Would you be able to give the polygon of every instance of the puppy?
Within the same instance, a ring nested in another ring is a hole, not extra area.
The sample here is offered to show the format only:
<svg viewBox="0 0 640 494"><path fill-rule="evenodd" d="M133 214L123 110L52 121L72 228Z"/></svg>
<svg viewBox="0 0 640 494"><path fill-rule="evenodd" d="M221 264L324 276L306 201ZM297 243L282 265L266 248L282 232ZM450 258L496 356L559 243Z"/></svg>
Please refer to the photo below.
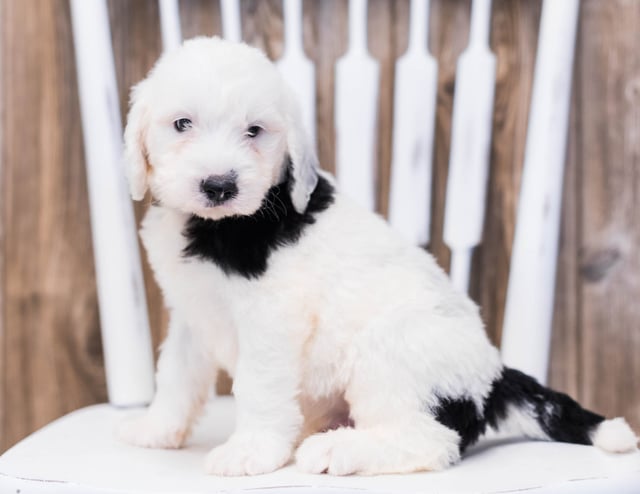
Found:
<svg viewBox="0 0 640 494"><path fill-rule="evenodd" d="M331 176L321 172L292 94L271 62L258 49L213 38L198 38L163 56L147 77L133 89L125 136L128 174L133 199L141 200L149 188L154 200L142 223L141 236L172 317L158 364L156 398L143 416L123 423L118 434L129 443L145 447L178 448L185 442L219 368L233 376L237 411L236 430L225 443L214 448L206 459L206 472L219 475L253 475L277 470L294 458L301 471L339 475L392 473L443 469L457 461L464 450L486 432L510 432L531 438L595 445L607 451L621 452L635 449L637 439L623 418L609 420L583 409L567 396L547 389L528 376L502 365L498 352L486 337L476 304L456 290L429 254L399 238L379 216L369 213L340 194Z"/></svg>

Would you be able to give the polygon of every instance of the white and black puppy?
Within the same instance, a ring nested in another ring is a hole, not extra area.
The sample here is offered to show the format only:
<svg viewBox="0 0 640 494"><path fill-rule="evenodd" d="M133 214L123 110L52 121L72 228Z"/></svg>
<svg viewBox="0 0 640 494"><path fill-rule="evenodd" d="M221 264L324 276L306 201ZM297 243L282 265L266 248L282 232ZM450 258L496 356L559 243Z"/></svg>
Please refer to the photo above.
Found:
<svg viewBox="0 0 640 494"><path fill-rule="evenodd" d="M487 432L510 432L532 438L596 445L607 451L621 452L635 449L637 438L623 419L608 420L584 409L567 396L547 389L522 373L504 367L485 334L477 306L454 288L430 255L400 238L382 218L360 208L338 192L332 178L318 169L315 153L302 126L296 101L273 64L258 49L213 38L198 38L163 56L146 79L134 87L125 135L128 172L133 199L141 199L149 188L155 200L143 222L141 236L172 317L158 365L156 396L145 415L121 424L120 436L129 443L149 447L181 447L200 411L219 368L233 375L238 427L227 442L214 448L206 459L206 472L223 475L257 474L274 471L294 458L301 471L342 475L440 470L457 461L465 448Z"/></svg>

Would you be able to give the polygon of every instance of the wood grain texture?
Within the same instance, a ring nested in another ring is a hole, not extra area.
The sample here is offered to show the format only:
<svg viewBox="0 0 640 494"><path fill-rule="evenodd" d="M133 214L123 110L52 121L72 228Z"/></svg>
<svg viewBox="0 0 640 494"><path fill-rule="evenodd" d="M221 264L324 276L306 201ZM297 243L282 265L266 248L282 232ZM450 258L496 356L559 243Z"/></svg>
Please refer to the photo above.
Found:
<svg viewBox="0 0 640 494"><path fill-rule="evenodd" d="M581 115L578 128L583 144L581 155L582 177L581 197L579 201L581 236L579 258L582 303L580 308L583 336L583 355L580 372L583 380L579 395L586 404L608 415L616 414L618 410L628 409L630 421L640 425L640 334L638 330L640 285L640 217L640 99L640 61L637 55L640 29L640 4L633 2L604 3L591 1L585 4L581 36L579 90Z"/></svg>
<svg viewBox="0 0 640 494"><path fill-rule="evenodd" d="M42 424L72 409L106 399L100 340L69 8L66 0L0 0L1 173L0 183L0 452ZM637 49L640 29L640 2L584 0L581 14L568 151L550 377L552 385L569 392L603 414L625 415L640 429L640 310L636 302L640 296L640 221L637 214L640 189L640 54ZM491 340L499 342L518 198L541 5L541 0L494 0L490 43L498 62L488 201L483 245L474 255L470 294L480 304ZM441 240L457 57L467 45L471 0L431 0L429 48L439 63L433 191L432 251L441 265L448 268L449 252ZM335 171L334 92L335 64L347 46L347 0L303 1L304 47L316 67L317 138L320 161L324 169ZM394 65L407 46L409 0L370 0L368 18L369 50L380 64L377 158L378 163L377 202L380 213L387 212L390 168ZM161 52L157 0L108 0L123 119L130 86L143 78ZM282 6L280 0L241 0L244 40L261 47L275 60L282 54ZM221 28L218 0L181 0L180 7L183 36L220 34ZM161 341L168 321L161 294L145 261L145 279L155 346ZM135 205L138 220L148 203ZM228 391L228 380L219 389Z"/></svg>
<svg viewBox="0 0 640 494"><path fill-rule="evenodd" d="M391 155L393 108L395 63L398 56L396 48L396 30L406 32L409 25L401 25L395 21L396 13L394 0L370 0L368 4L368 42L370 54L378 63L380 79L378 93L377 123L376 128L377 138L376 142L377 168L375 186L376 196L376 210L386 216L388 209L388 200L390 181Z"/></svg>
<svg viewBox="0 0 640 494"><path fill-rule="evenodd" d="M241 4L242 37L245 42L262 49L269 57L273 61L277 60L282 55L283 49L283 24L282 7L281 3L276 0L243 0Z"/></svg>
<svg viewBox="0 0 640 494"><path fill-rule="evenodd" d="M304 6L304 17L303 34L305 50L307 54L316 65L316 88L317 96L316 119L318 155L322 168L335 173L335 141L334 118L335 67L336 61L346 52L347 44L347 12L348 4L346 0L330 0L322 2L307 1Z"/></svg>
<svg viewBox="0 0 640 494"><path fill-rule="evenodd" d="M580 153L578 147L578 136L576 132L577 105L578 97L577 91L578 81L573 79L572 103L574 110L570 116L569 138L567 146L567 158L563 188L561 229L559 242L556 287L556 296L553 319L554 330L551 336L551 347L549 379L551 385L573 396L579 396L580 368L580 360L582 348L581 337L580 296L581 288L580 283L578 254L580 242L580 226L574 219L579 214L577 201L582 180L577 168L578 157Z"/></svg>
<svg viewBox="0 0 640 494"><path fill-rule="evenodd" d="M450 251L443 241L444 210L447 174L450 151L451 127L457 58L468 44L468 37L470 10L470 0L437 0L432 2L431 10L429 39L430 49L438 64L438 79L436 120L434 142L434 153L432 187L432 215L429 251L432 252L439 264L445 268L449 267Z"/></svg>
<svg viewBox="0 0 640 494"><path fill-rule="evenodd" d="M54 418L82 406L105 398L106 394L100 338L85 175L68 4L63 0L45 2L27 0L2 2L2 168L2 213L5 230L2 253L6 269L2 282L4 330L0 348L3 354L1 371L3 420L0 426L0 450L5 448Z"/></svg>
<svg viewBox="0 0 640 494"><path fill-rule="evenodd" d="M5 148L3 144L5 137L2 131L6 123L4 116L4 106L0 106L0 453L4 450L3 436L8 423L6 400L6 379L4 375L6 367L5 362L5 347L6 338L5 321L6 321L4 308L5 302L4 291L5 293L5 271L4 267L5 257L4 253L6 244L5 237L5 220L4 209L2 201L2 196L4 189L6 166L1 166L5 161ZM0 70L5 67L4 60L4 54L5 38L0 32ZM0 102L3 101L5 90L5 78L0 71ZM5 17L5 10L3 5L0 5L0 29L3 24L3 20Z"/></svg>
<svg viewBox="0 0 640 494"><path fill-rule="evenodd" d="M493 342L497 344L500 342L512 244L515 231L516 212L524 157L524 151L541 7L541 1L523 1L495 0L493 4L493 12L491 28L491 49L495 53L497 62L490 168L483 240L474 255L470 285L470 295L482 307L482 314Z"/></svg>
<svg viewBox="0 0 640 494"><path fill-rule="evenodd" d="M130 87L144 78L162 52L162 45L159 22L159 9L157 0L138 0L134 2L125 2L118 0L110 0L108 4L111 26L111 32L122 119L124 125L128 108ZM145 251L140 244L143 260L143 273L145 282L147 302L149 306L149 317L153 343L156 351L165 334L169 317L164 307L161 292L155 281L147 260ZM135 213L139 223L150 202L150 196L143 201L135 203Z"/></svg>
<svg viewBox="0 0 640 494"><path fill-rule="evenodd" d="M640 206L640 59L638 52L640 25L640 3L621 0L607 2L583 1L576 59L573 114L570 135L558 282L554 342L550 375L552 384L573 393L588 406L608 416L623 413L637 429L640 425L640 307L637 302L640 296L640 219L637 212Z"/></svg>
<svg viewBox="0 0 640 494"><path fill-rule="evenodd" d="M188 39L195 36L210 35L222 35L222 26L220 14L220 9L217 7L218 3L214 0L191 0L180 2L180 16L183 39Z"/></svg>

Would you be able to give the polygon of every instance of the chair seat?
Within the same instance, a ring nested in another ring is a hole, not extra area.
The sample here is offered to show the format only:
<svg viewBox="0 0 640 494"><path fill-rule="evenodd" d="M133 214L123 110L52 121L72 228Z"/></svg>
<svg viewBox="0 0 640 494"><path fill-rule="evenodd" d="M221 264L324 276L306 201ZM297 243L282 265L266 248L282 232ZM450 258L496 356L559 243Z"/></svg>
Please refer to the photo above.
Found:
<svg viewBox="0 0 640 494"><path fill-rule="evenodd" d="M241 492L249 489L253 494L284 492L291 494L311 492L316 494L365 491L373 492L502 493L533 489L537 492L597 492L640 493L640 453L609 455L592 447L542 442L502 442L498 444L482 443L471 449L461 463L443 472L371 477L334 477L326 475L304 475L291 466L271 474L253 477L227 478L208 476L203 473L203 461L208 450L225 439L233 429L234 403L230 397L216 399L208 404L204 418L200 421L186 447L181 450L147 450L122 444L114 439L113 429L118 420L129 412L106 405L96 405L76 411L55 421L16 445L0 457L0 492L97 493L160 493L169 492L192 493Z"/></svg>

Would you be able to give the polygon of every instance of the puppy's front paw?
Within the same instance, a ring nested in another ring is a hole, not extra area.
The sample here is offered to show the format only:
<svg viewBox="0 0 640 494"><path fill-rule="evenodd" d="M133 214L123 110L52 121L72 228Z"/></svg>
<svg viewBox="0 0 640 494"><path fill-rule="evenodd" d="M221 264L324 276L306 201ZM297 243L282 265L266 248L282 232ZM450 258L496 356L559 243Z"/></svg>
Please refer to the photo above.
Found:
<svg viewBox="0 0 640 494"><path fill-rule="evenodd" d="M181 448L186 438L187 432L186 428L171 424L170 421L161 419L147 412L143 414L127 417L121 422L116 429L116 437L126 443L136 446L150 448L155 448L174 449Z"/></svg>
<svg viewBox="0 0 640 494"><path fill-rule="evenodd" d="M230 476L255 475L272 472L285 465L291 457L292 447L291 442L276 434L267 432L240 432L232 435L227 442L213 449L208 455L205 462L205 468L206 472L213 475Z"/></svg>

